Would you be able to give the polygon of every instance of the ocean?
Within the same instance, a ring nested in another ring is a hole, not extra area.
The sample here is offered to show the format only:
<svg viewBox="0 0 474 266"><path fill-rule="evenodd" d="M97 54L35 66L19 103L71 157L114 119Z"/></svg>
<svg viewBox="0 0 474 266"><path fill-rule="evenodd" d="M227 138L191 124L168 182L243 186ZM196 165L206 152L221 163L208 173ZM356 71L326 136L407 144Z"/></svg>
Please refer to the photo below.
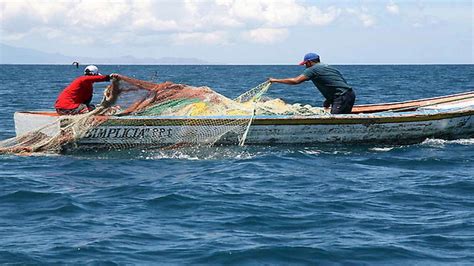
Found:
<svg viewBox="0 0 474 266"><path fill-rule="evenodd" d="M141 150L73 153L64 155L32 156L0 155L0 264L173 264L310 265L366 264L469 265L474 263L474 139L443 140L429 139L415 145L342 145L211 147L190 155L179 150ZM342 65L337 67L357 93L357 104L389 102L438 96L474 90L474 65ZM0 65L0 140L14 136L13 112L22 110L51 109L59 92L83 70L67 65ZM102 73L116 73L156 82L170 81L197 86L208 86L222 94L232 98L264 81L269 77L291 77L301 74L303 68L295 66L118 66L99 66ZM271 97L279 97L290 103L301 103L322 106L322 97L310 81L298 86L273 85L267 94ZM96 84L94 102L99 102L106 83Z"/></svg>

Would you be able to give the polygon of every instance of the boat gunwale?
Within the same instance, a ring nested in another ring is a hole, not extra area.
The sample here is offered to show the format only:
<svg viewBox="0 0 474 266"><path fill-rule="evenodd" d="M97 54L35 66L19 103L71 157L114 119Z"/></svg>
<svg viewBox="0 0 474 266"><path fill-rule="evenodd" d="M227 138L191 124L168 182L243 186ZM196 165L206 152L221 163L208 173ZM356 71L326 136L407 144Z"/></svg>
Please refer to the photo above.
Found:
<svg viewBox="0 0 474 266"><path fill-rule="evenodd" d="M443 112L439 112L428 114L422 114L414 112L410 114L397 115L393 116L373 116L347 115L331 115L319 116L297 117L290 117L286 116L277 118L273 117L255 117L252 122L252 126L263 125L298 125L351 124L374 124L395 123L418 122L440 120L474 115L474 109L462 110ZM245 118L199 117L195 117L191 118L187 117L178 118L160 117L134 117L133 119L127 118L110 118L105 122L107 126L115 126L162 125L185 125L189 126L216 125L232 125L239 121L248 121L250 117ZM212 123L208 122L213 119Z"/></svg>
<svg viewBox="0 0 474 266"><path fill-rule="evenodd" d="M258 115L253 118L252 125L302 125L325 124L366 124L389 123L399 123L425 121L446 119L464 116L470 116L474 115L474 106L468 106L441 110L432 110L396 112L384 111L374 112L368 111L367 113L361 112L356 112L349 114L339 114L337 115L327 114L307 116L283 115ZM99 118L106 118L106 125L192 125L210 125L207 121L212 120L212 125L231 125L243 120L248 121L252 116L246 116L143 116L96 116ZM373 105L362 105L354 106L354 108L367 107L381 107L386 106L385 110L390 110L389 106L406 105L417 103L436 101L442 99L456 98L472 94L474 95L474 91L410 101L389 103ZM61 116L53 111L39 110L37 111L24 111L15 112L25 114L40 115L48 117L56 117L60 120L66 120L71 116Z"/></svg>
<svg viewBox="0 0 474 266"><path fill-rule="evenodd" d="M460 108L452 110L445 110L442 112L422 113L418 112L396 113L386 113L382 116L377 116L377 114L369 114L365 115L357 114L324 115L312 116L255 116L251 125L301 125L324 124L365 124L388 123L416 122L423 121L439 120L474 115L474 108ZM213 120L211 124L220 125L230 124L243 120L248 121L251 116L237 116L233 117L217 116L208 116L192 117L188 116L178 117L168 116L164 117L138 116L133 117L129 116L125 117L101 116L96 116L100 118L107 118L106 125L147 125L152 124L157 125L208 125L208 120ZM29 111L27 112L17 112L20 113L43 115L44 114ZM69 116L58 116L59 120L67 120Z"/></svg>
<svg viewBox="0 0 474 266"><path fill-rule="evenodd" d="M353 108L352 113L374 113L379 112L388 111L401 108L403 109L411 107L415 109L419 106L425 104L423 103L428 103L432 102L433 105L438 104L443 104L444 102L440 100L446 100L451 98L455 99L463 96L472 95L472 98L474 98L474 91L465 92L454 94L420 99L404 101L400 102L393 102L377 104L373 104L355 105Z"/></svg>
<svg viewBox="0 0 474 266"><path fill-rule="evenodd" d="M443 102L436 103L436 101L440 100L452 98L456 98L472 94L474 99L474 91L464 92L455 94L433 97L429 98L425 98L400 102L393 102L373 104L354 105L352 114L371 113L375 113L379 112L388 111L394 108L398 108L399 106L408 107L414 107L412 108L418 107L412 104L421 103L435 101L434 103L432 104L443 104ZM24 113L39 114L47 116L60 116L56 112L47 110L38 110L36 111L18 111L18 113ZM363 109L369 109L364 111ZM378 108L380 109L373 109Z"/></svg>
<svg viewBox="0 0 474 266"><path fill-rule="evenodd" d="M438 96L434 97L411 100L399 102L392 102L377 104L366 104L353 106L356 107L369 107L378 106L389 105L402 104L409 103L422 102L434 100L444 99L454 97L463 96L467 95L472 94L474 95L474 91L467 91L469 92L465 92L447 95L442 96Z"/></svg>

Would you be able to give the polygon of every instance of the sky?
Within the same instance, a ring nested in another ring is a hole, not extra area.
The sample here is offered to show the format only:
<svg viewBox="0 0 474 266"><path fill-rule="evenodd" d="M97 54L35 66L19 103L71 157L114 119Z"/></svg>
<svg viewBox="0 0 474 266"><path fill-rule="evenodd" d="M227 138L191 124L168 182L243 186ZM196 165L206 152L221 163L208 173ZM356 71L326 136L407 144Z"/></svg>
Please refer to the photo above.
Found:
<svg viewBox="0 0 474 266"><path fill-rule="evenodd" d="M302 60L305 53L314 52L319 54L323 62L334 64L474 64L473 31L473 18L474 8L471 0L356 0L175 0L49 0L0 0L0 42L11 46L35 49L40 51L75 56L100 57L115 57L129 55L140 58L145 57L159 58L166 57L196 58L215 63L232 64L294 64Z"/></svg>

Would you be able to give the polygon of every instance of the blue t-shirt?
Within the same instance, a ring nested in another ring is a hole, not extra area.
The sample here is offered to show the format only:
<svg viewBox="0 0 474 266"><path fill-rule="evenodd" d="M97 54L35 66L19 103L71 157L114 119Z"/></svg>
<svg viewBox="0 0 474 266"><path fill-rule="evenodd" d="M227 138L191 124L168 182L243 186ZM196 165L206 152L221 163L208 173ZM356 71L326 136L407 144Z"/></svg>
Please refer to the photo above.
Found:
<svg viewBox="0 0 474 266"><path fill-rule="evenodd" d="M303 75L310 79L315 85L318 89L328 101L332 102L335 97L342 95L352 88L348 85L346 81L338 70L326 64L318 63L313 66L305 69Z"/></svg>

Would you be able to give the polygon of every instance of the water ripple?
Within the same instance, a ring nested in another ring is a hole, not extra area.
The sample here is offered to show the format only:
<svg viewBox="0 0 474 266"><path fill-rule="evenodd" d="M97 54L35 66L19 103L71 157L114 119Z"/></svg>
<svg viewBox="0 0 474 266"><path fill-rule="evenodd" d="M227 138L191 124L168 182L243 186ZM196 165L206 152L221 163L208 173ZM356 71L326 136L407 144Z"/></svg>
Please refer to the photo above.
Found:
<svg viewBox="0 0 474 266"><path fill-rule="evenodd" d="M106 264L115 265L154 264L319 265L407 265L470 265L474 259L474 181L474 161L473 138L456 140L430 139L415 145L350 145L334 144L299 146L215 147L201 149L104 151L80 152L63 156L0 156L0 264ZM456 87L448 77L470 77L474 66L450 66L339 66L357 90L359 103L374 103L436 96L452 93L472 90L474 83L470 78L456 78ZM0 137L7 138L14 134L12 114L15 110L50 108L61 87L77 74L70 66L12 66L7 71L0 71L3 86L0 92L0 106L5 107L0 114ZM117 72L147 79L150 73L160 72L163 79L192 84L214 85L221 94L236 96L243 90L252 86L269 72L277 76L289 76L302 71L295 66L141 66L101 66L105 73ZM269 96L282 98L290 102L299 102L303 99L316 106L323 102L309 82L294 91L278 84L269 91ZM28 100L32 90L41 90L34 101ZM103 87L97 87L94 100L100 99ZM222 73L234 73L222 80Z"/></svg>

